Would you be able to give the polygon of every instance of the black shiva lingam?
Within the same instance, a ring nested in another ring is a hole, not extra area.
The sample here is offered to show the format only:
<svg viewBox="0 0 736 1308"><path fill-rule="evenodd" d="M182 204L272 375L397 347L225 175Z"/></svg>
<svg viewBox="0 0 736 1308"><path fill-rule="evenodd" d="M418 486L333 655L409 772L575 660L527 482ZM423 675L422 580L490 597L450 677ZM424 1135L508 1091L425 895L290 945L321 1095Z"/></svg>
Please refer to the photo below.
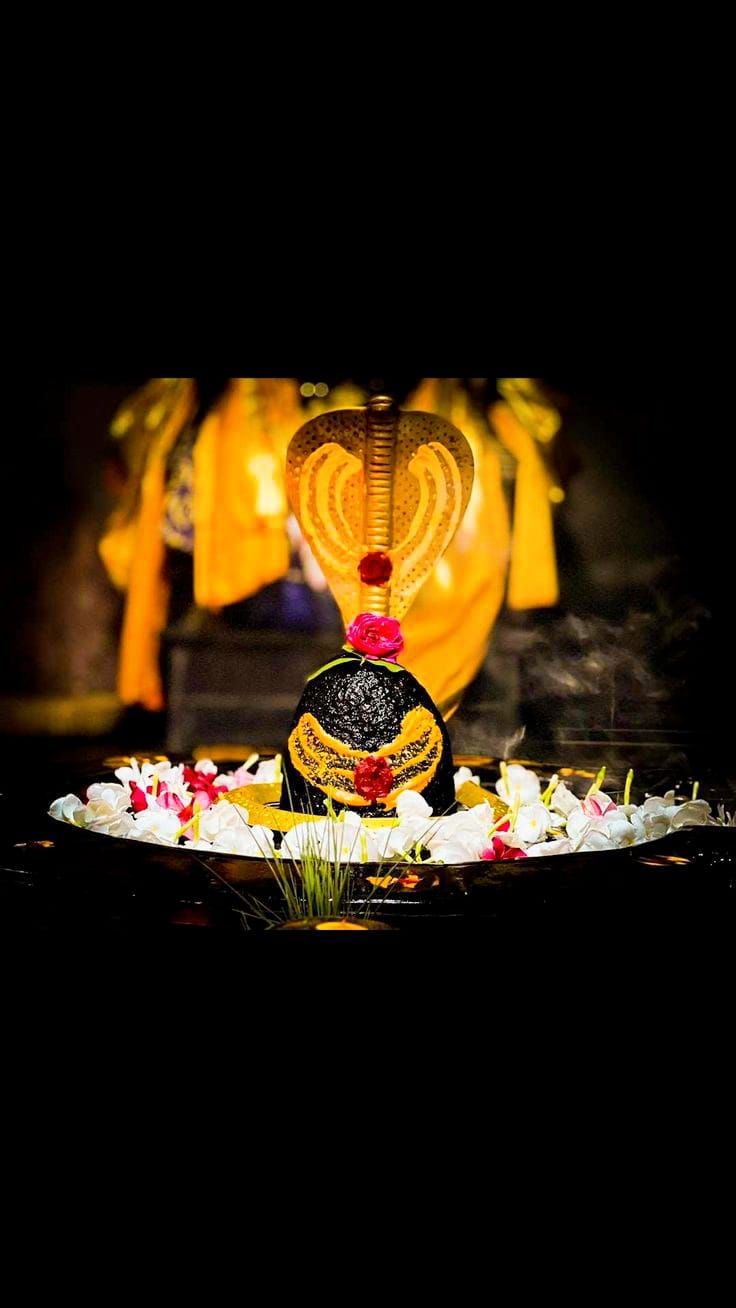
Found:
<svg viewBox="0 0 736 1308"><path fill-rule="evenodd" d="M347 808L364 817L390 817L402 791L419 791L438 814L449 810L455 802L451 748L445 724L427 691L396 659L404 644L399 625L427 576L448 547L466 510L473 483L473 456L464 435L445 419L425 412L401 412L390 397L374 396L366 407L334 411L310 420L292 437L287 454L287 488L291 506L338 602L347 630L342 653L310 677L294 715L284 759L285 790L280 800L296 810L316 814Z"/></svg>

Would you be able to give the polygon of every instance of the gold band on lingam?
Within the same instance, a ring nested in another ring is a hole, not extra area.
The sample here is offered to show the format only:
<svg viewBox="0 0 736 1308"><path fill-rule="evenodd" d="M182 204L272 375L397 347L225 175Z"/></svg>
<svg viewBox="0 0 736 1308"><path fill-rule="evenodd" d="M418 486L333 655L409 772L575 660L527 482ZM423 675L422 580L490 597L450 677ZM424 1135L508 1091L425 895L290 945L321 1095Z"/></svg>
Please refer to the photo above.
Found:
<svg viewBox="0 0 736 1308"><path fill-rule="evenodd" d="M380 806L388 810L394 809L399 795L405 790L421 791L431 781L437 770L442 752L442 734L432 714L426 707L418 706L408 712L402 721L400 734L373 751L355 749L325 731L317 719L310 713L303 714L290 734L288 745L291 761L298 772L332 799L357 808L366 807L369 802L355 787L356 766L366 758L385 759L391 770L392 780L390 788L380 799Z"/></svg>

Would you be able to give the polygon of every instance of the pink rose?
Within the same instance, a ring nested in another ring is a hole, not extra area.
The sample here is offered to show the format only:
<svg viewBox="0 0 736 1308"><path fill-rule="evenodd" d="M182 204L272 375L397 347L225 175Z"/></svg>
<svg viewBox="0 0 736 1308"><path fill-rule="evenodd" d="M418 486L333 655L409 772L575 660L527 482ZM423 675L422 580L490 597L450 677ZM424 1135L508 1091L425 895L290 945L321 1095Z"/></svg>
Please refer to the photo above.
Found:
<svg viewBox="0 0 736 1308"><path fill-rule="evenodd" d="M395 662L397 653L403 649L404 643L399 621L393 618L363 612L357 616L348 629L346 634L348 643L358 652L370 658L383 659Z"/></svg>

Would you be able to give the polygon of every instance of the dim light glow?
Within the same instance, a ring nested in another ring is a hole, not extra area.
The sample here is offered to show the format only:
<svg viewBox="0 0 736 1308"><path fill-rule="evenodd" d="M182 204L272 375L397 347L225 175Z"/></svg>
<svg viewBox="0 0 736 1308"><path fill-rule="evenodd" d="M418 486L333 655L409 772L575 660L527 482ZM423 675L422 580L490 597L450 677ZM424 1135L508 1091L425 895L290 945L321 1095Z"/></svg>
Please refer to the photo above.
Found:
<svg viewBox="0 0 736 1308"><path fill-rule="evenodd" d="M132 412L128 410L123 410L117 416L111 425L110 430L112 436L117 438L123 436L131 427L134 420L134 416Z"/></svg>
<svg viewBox="0 0 736 1308"><path fill-rule="evenodd" d="M164 403L160 402L152 406L144 418L144 424L147 429L152 430L158 426L164 416L165 410Z"/></svg>

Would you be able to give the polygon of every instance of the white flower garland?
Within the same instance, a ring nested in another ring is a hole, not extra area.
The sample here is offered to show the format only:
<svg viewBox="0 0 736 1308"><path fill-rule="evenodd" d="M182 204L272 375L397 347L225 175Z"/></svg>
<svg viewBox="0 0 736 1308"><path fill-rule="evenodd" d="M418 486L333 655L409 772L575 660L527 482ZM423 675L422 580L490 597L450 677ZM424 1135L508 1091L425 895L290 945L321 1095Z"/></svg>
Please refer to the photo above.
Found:
<svg viewBox="0 0 736 1308"><path fill-rule="evenodd" d="M600 790L604 768L582 801L555 775L542 793L542 783L535 772L520 765L502 765L495 792L509 805L509 813L498 820L487 801L438 817L418 792L406 791L398 797L395 813L399 825L385 828L367 827L356 813L344 811L338 817L298 823L285 834L277 851L271 829L249 823L247 805L216 802L222 792L254 782L274 782L279 776L280 759L259 762L254 755L234 772L219 774L212 760L201 760L192 768L163 761L139 764L136 759L115 771L118 783L101 782L89 785L86 802L72 793L55 800L48 810L51 818L103 834L168 846L183 845L193 850L270 858L300 858L303 853L329 850L330 856L357 863L383 863L387 860L452 864L607 850L644 843L686 826L722 824L704 800L676 801L674 791L647 798L641 805L629 804L630 776L622 805ZM465 767L455 773L456 792L467 780L478 781Z"/></svg>

